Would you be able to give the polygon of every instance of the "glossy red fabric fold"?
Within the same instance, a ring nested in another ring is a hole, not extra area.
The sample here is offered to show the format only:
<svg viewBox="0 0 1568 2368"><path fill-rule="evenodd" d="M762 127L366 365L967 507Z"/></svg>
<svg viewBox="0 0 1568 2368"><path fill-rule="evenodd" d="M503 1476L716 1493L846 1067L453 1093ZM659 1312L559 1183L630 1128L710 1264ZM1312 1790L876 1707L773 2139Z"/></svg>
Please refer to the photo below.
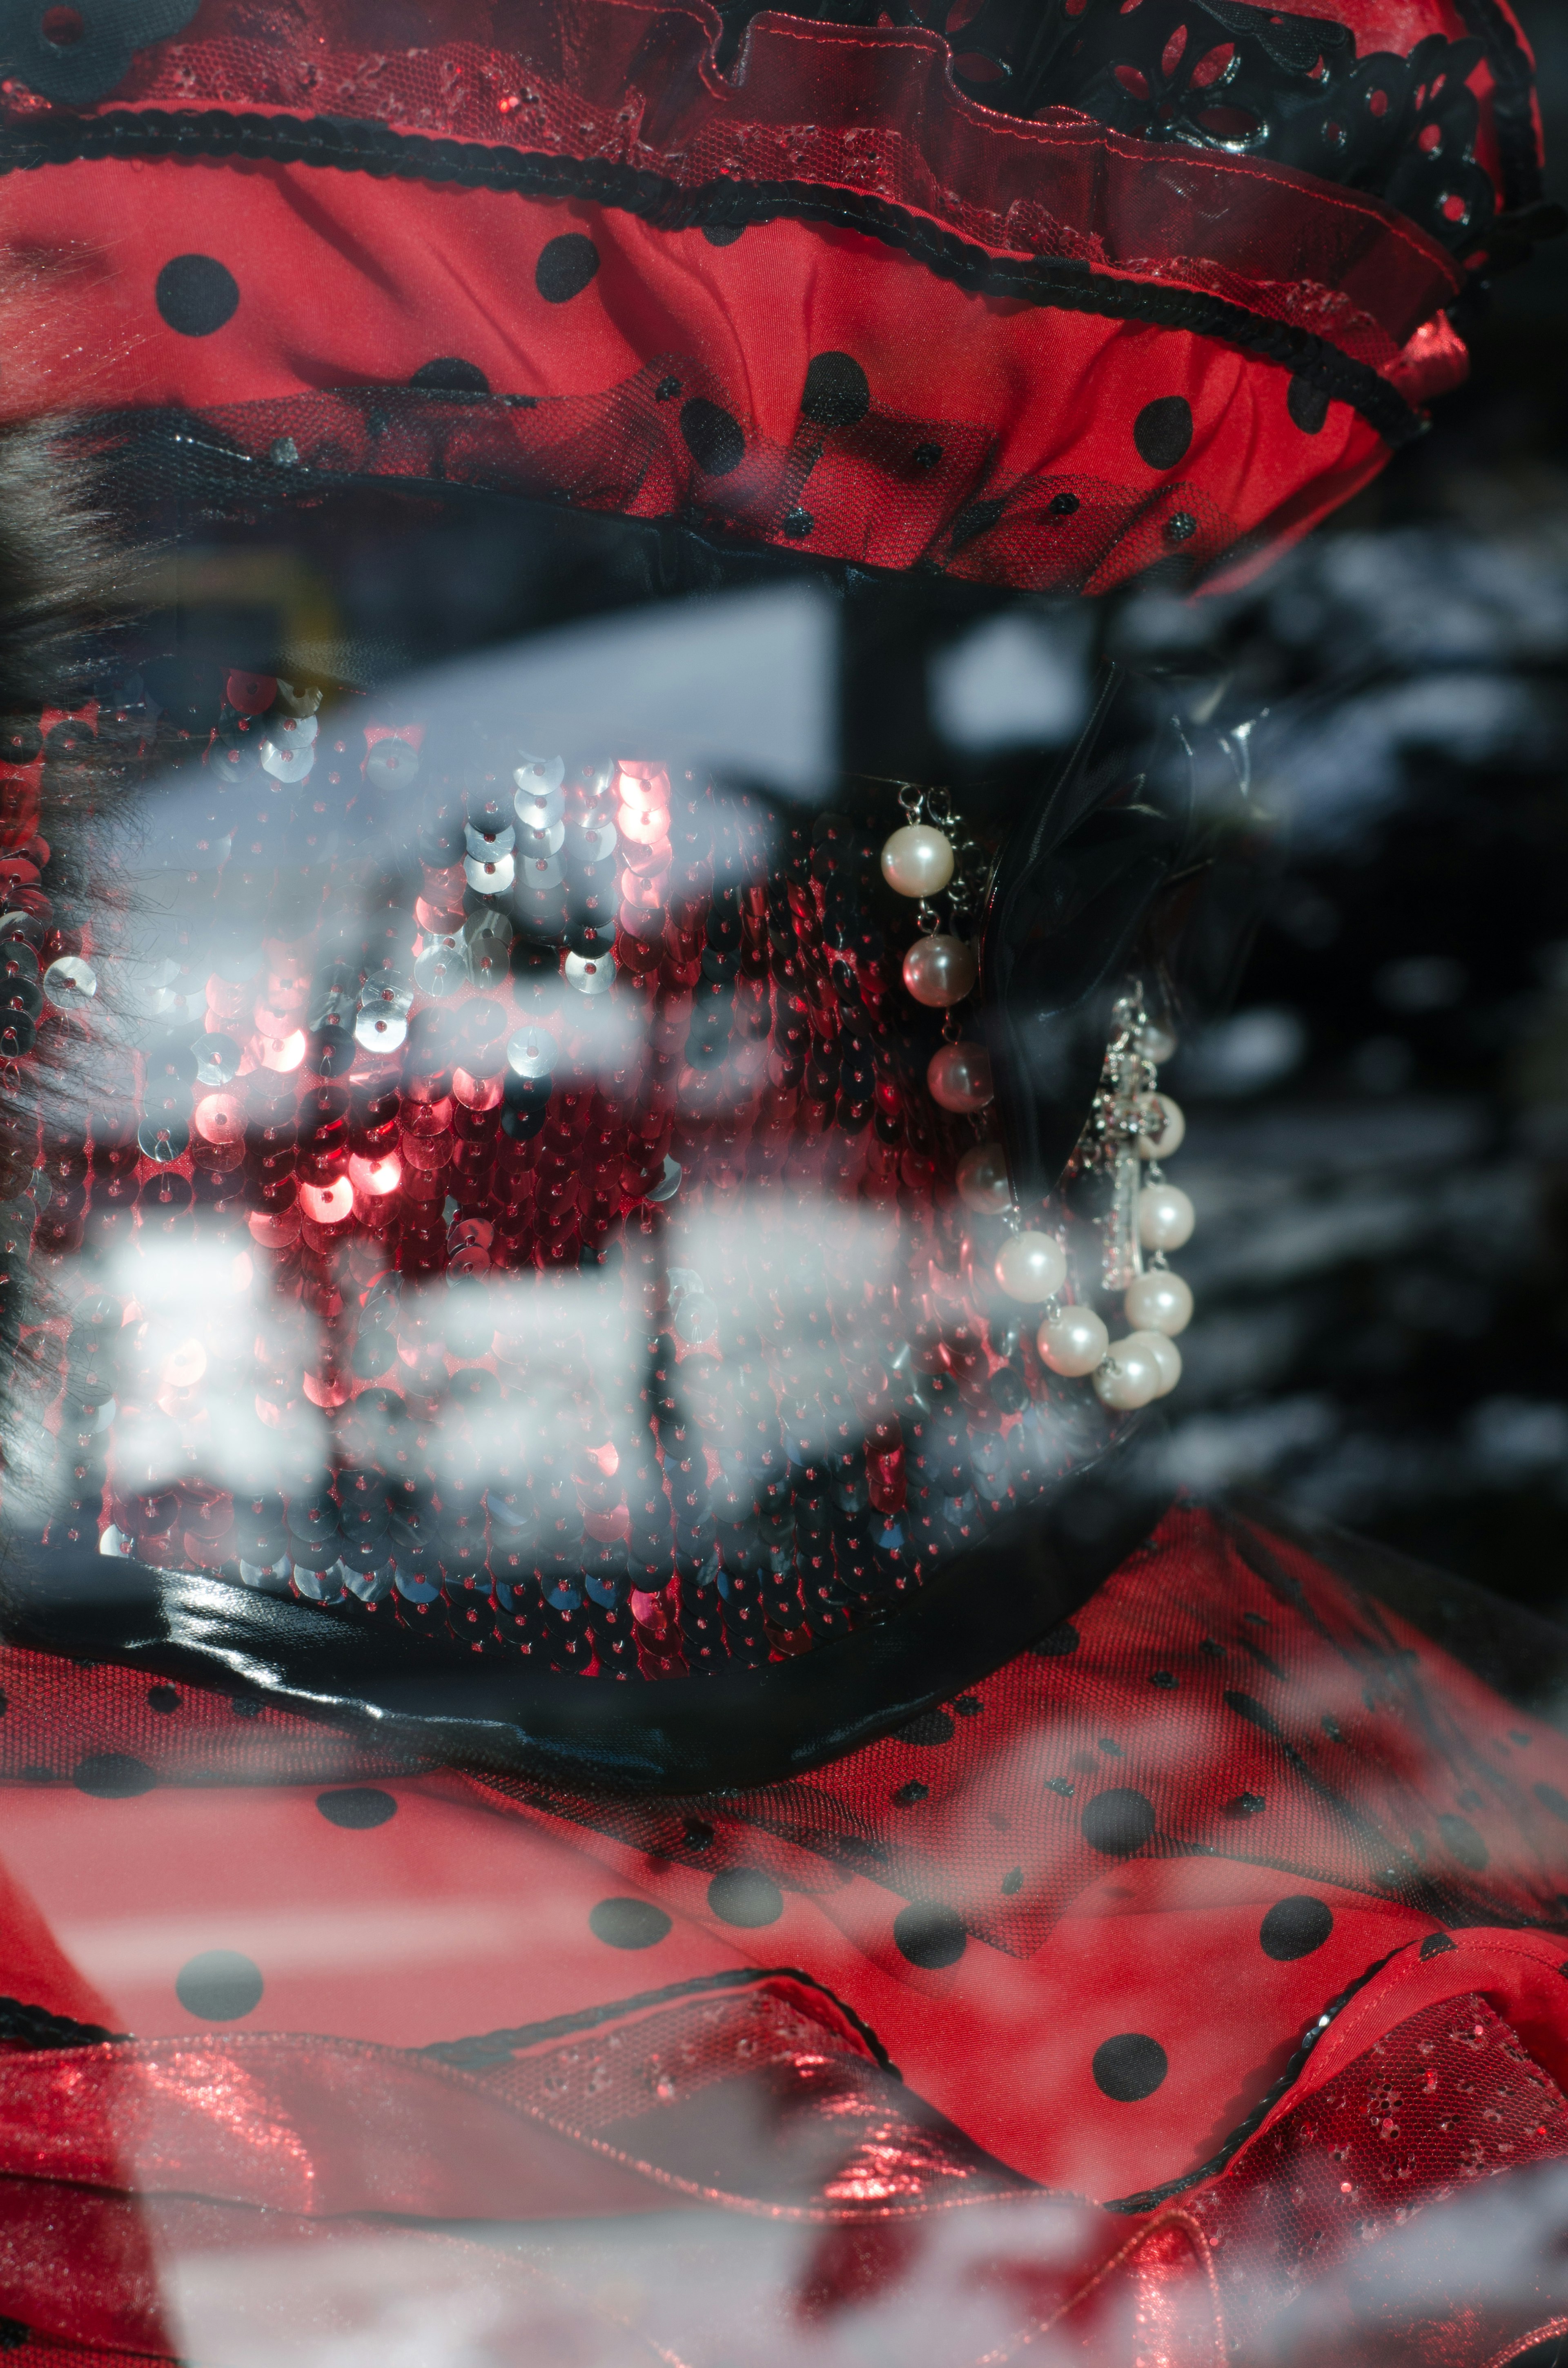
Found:
<svg viewBox="0 0 1568 2368"><path fill-rule="evenodd" d="M785 2194L766 2137L736 2191L683 2181L657 2159L694 2135L641 2077L648 2042L695 2038L706 2009L694 2004L624 2023L636 2041L591 2102L562 2076L572 2044L526 2051L483 2076L444 2074L426 2060L331 2042L214 2040L184 2048L89 2049L0 2064L0 2307L51 2343L173 2356L169 2311L213 2325L210 2289L225 2294L216 2361L245 2360L264 2329L282 2360L321 2340L369 2256L388 2259L378 2213L400 2218L398 2272L406 2287L474 2279L503 2300L513 2340L546 2362L577 2358L591 2325L615 2361L640 2349L711 2368L741 2290L769 2362L791 2316L821 2328L849 2305L875 2318L913 2284L924 2288L935 2362L963 2359L966 2283L1021 2344L1049 2338L1048 2357L1185 2367L1219 2357L1302 2358L1335 2321L1357 2356L1481 2363L1563 2316L1568 2104L1520 2027L1561 2024L1547 1986L1563 1979L1539 1940L1488 1931L1433 1955L1407 1950L1330 2024L1292 2089L1225 2172L1145 2213L1133 2227L1008 2177L930 2121L832 2015L786 1980L735 1999L721 2044L709 2020L704 2154L734 2154L733 2090L757 2082L759 2057L733 2050L744 2034L789 2091L775 2124L803 2179ZM623 2240L626 2210L680 2200L695 2216L653 2237L665 2272L608 2300L601 2282ZM499 2259L430 2225L460 2214L487 2220L598 2222L605 2233L574 2253L522 2225ZM1506 2229L1509 2276L1487 2275L1481 2253ZM510 2112L518 2143L506 2162L485 2144ZM767 2230L815 2226L785 2258ZM955 2204L965 2208L958 2251L938 2225ZM536 2100L554 2094L550 2134Z"/></svg>

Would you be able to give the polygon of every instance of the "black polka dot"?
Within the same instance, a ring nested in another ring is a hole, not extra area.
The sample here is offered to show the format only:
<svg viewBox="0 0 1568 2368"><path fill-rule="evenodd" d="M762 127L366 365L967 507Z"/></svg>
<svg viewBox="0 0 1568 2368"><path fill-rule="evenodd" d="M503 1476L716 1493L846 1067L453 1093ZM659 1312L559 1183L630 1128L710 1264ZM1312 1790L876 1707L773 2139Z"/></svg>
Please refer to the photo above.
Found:
<svg viewBox="0 0 1568 2368"><path fill-rule="evenodd" d="M171 1714L179 1709L180 1698L176 1689L169 1685L155 1685L150 1689L146 1699L148 1707L154 1712L163 1714Z"/></svg>
<svg viewBox="0 0 1568 2368"><path fill-rule="evenodd" d="M1305 434L1316 436L1326 423L1330 399L1327 392L1301 375L1293 374L1290 381L1287 395L1287 407L1291 421Z"/></svg>
<svg viewBox="0 0 1568 2368"><path fill-rule="evenodd" d="M316 1807L327 1821L344 1829L369 1830L383 1825L396 1815L398 1804L394 1796L378 1787L354 1787L324 1792L317 1796Z"/></svg>
<svg viewBox="0 0 1568 2368"><path fill-rule="evenodd" d="M1568 1822L1568 1798L1557 1788L1546 1782L1537 1782L1533 1788L1537 1799L1554 1816L1564 1822Z"/></svg>
<svg viewBox="0 0 1568 2368"><path fill-rule="evenodd" d="M1485 1869L1489 1861L1487 1846L1476 1827L1465 1817L1451 1814L1438 1816L1437 1823L1445 1846L1457 1861L1471 1871L1478 1873Z"/></svg>
<svg viewBox="0 0 1568 2368"><path fill-rule="evenodd" d="M1155 1817L1153 1804L1143 1793L1130 1788L1118 1788L1098 1794L1085 1805L1082 1817L1082 1829L1085 1839L1097 1850L1113 1857L1128 1857L1144 1847L1154 1832Z"/></svg>
<svg viewBox="0 0 1568 2368"><path fill-rule="evenodd" d="M1069 492L1061 492L1052 497L1048 507L1051 514L1057 516L1069 516L1074 514L1080 507L1079 497Z"/></svg>
<svg viewBox="0 0 1568 2368"><path fill-rule="evenodd" d="M1228 1804L1227 1814L1237 1818L1248 1818L1262 1812L1266 1806L1265 1797L1251 1792L1245 1792L1234 1797Z"/></svg>
<svg viewBox="0 0 1568 2368"><path fill-rule="evenodd" d="M1001 1889L1004 1895L1011 1896L1017 1894L1022 1887L1024 1878L1021 1868L1014 1868L1002 1879Z"/></svg>
<svg viewBox="0 0 1568 2368"><path fill-rule="evenodd" d="M130 1755L110 1752L84 1757L74 1771L74 1782L78 1789L96 1797L108 1799L138 1796L153 1789L158 1782L155 1771L143 1761Z"/></svg>
<svg viewBox="0 0 1568 2368"><path fill-rule="evenodd" d="M707 243L715 247L726 247L734 244L742 237L745 227L744 223L717 223L703 224L702 234Z"/></svg>
<svg viewBox="0 0 1568 2368"><path fill-rule="evenodd" d="M711 1912L722 1921L740 1928L756 1929L777 1922L783 1910L783 1896L776 1884L759 1870L743 1867L726 1870L714 1876L708 1888L708 1903Z"/></svg>
<svg viewBox="0 0 1568 2368"><path fill-rule="evenodd" d="M412 374L409 383L415 388L447 393L486 394L491 391L487 374L477 365L460 357L438 357L423 365Z"/></svg>
<svg viewBox="0 0 1568 2368"><path fill-rule="evenodd" d="M1072 1654L1079 1649L1080 1638L1078 1632L1070 1622L1062 1622L1035 1643L1029 1649L1038 1657L1057 1657Z"/></svg>
<svg viewBox="0 0 1568 2368"><path fill-rule="evenodd" d="M1291 1896L1276 1902L1262 1918L1258 1941L1265 1954L1275 1962L1290 1962L1313 1952L1326 1941L1334 1928L1334 1916L1327 1904L1311 1896Z"/></svg>
<svg viewBox="0 0 1568 2368"><path fill-rule="evenodd" d="M896 1731L894 1739L911 1745L926 1748L943 1745L952 1740L955 1731L952 1718L944 1711L934 1708L918 1714Z"/></svg>
<svg viewBox="0 0 1568 2368"><path fill-rule="evenodd" d="M791 509L781 521L781 531L791 540L804 540L813 531L815 523L813 515L803 508L798 507Z"/></svg>
<svg viewBox="0 0 1568 2368"><path fill-rule="evenodd" d="M595 1937L606 1944L622 1950L638 1950L650 1947L663 1940L672 1929L672 1918L653 1903L632 1897L611 1897L597 1903L590 1912L588 1921Z"/></svg>
<svg viewBox="0 0 1568 2368"><path fill-rule="evenodd" d="M676 376L665 376L659 381L654 390L654 399L662 403L669 400L681 392L681 381Z"/></svg>
<svg viewBox="0 0 1568 2368"><path fill-rule="evenodd" d="M596 277L600 262L599 253L591 239L582 233L567 233L549 241L540 253L534 270L537 291L549 303L565 303L583 292Z"/></svg>
<svg viewBox="0 0 1568 2368"><path fill-rule="evenodd" d="M744 438L738 422L728 411L703 397L693 397L683 405L678 418L682 436L697 465L707 474L717 477L731 473L744 457Z"/></svg>
<svg viewBox="0 0 1568 2368"><path fill-rule="evenodd" d="M160 271L154 290L157 308L165 323L179 335L201 337L214 333L227 324L239 306L239 285L226 267L215 258L199 254L187 254L172 258Z"/></svg>
<svg viewBox="0 0 1568 2368"><path fill-rule="evenodd" d="M1177 543L1189 540L1197 531L1197 520L1189 512L1176 512L1167 521L1165 529L1166 540Z"/></svg>
<svg viewBox="0 0 1568 2368"><path fill-rule="evenodd" d="M928 470L938 465L942 458L942 447L933 442L924 442L915 448L911 456L913 465L923 470Z"/></svg>
<svg viewBox="0 0 1568 2368"><path fill-rule="evenodd" d="M1138 2101L1153 2094L1163 2083L1168 2072L1168 2059L1163 2047L1152 2037L1140 2033L1121 2033L1104 2041L1092 2058L1092 2077L1103 2094L1116 2101Z"/></svg>
<svg viewBox="0 0 1568 2368"><path fill-rule="evenodd" d="M1175 1674L1165 1670L1158 1670L1151 1673L1151 1683L1163 1690L1174 1690L1177 1687L1178 1681Z"/></svg>
<svg viewBox="0 0 1568 2368"><path fill-rule="evenodd" d="M954 1712L958 1716L971 1717L983 1713L984 1706L983 1700L976 1695L967 1694L957 1699L954 1703Z"/></svg>
<svg viewBox="0 0 1568 2368"><path fill-rule="evenodd" d="M894 1942L906 1961L925 1970L940 1970L958 1962L965 1951L968 1937L962 1922L954 1911L937 1903L915 1902L903 1909L895 1919L893 1929Z"/></svg>
<svg viewBox="0 0 1568 2368"><path fill-rule="evenodd" d="M1153 469L1165 472L1176 467L1186 456L1192 439L1194 426L1191 408L1185 397L1175 395L1155 399L1142 407L1134 422L1133 439L1140 457Z"/></svg>
<svg viewBox="0 0 1568 2368"><path fill-rule="evenodd" d="M218 2022L237 2021L252 2012L262 1998L264 1987L261 1974L251 1959L233 1951L212 1950L194 1957L182 1967L176 1980L176 1997L187 2012L202 2020Z"/></svg>
<svg viewBox="0 0 1568 2368"><path fill-rule="evenodd" d="M851 357L839 351L815 355L808 366L801 405L802 415L815 425L827 427L852 427L864 417L869 406L870 392L865 371Z"/></svg>
<svg viewBox="0 0 1568 2368"><path fill-rule="evenodd" d="M915 1805L929 1797L929 1787L916 1780L912 1780L895 1789L892 1795L893 1804L901 1806Z"/></svg>

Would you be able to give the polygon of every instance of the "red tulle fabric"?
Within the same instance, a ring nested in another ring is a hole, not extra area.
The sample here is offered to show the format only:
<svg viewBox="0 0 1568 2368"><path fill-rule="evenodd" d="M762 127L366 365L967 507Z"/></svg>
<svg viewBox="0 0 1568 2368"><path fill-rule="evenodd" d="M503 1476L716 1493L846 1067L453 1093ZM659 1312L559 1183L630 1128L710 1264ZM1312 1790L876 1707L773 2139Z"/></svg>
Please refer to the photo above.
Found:
<svg viewBox="0 0 1568 2368"><path fill-rule="evenodd" d="M1164 559L1189 575L1295 537L1369 480L1418 405L1464 374L1463 348L1440 317L1466 278L1454 257L1375 198L1281 167L1124 138L1062 108L1035 121L996 114L958 95L937 35L758 18L733 83L711 64L712 17L612 0L551 0L503 25L488 7L449 9L406 49L342 8L236 10L210 0L180 40L153 43L101 107L68 109L7 85L11 131L37 170L9 175L3 213L11 256L45 292L48 326L0 396L16 412L198 409L210 436L256 462L286 455L301 491L354 473L500 487L642 517L668 516L823 557L1043 590L1103 591ZM1455 28L1437 6L1358 28L1361 48ZM734 223L672 228L683 199L734 188ZM1363 376L1298 383L1298 331ZM483 159L528 166L537 188L452 186ZM458 363L467 403L402 392L418 372ZM198 260L210 273L201 302L169 301L167 271ZM254 157L225 159L218 131L242 116L261 125ZM1081 275L1041 302L1026 278L1042 261ZM47 138L86 123L87 154L51 164ZM852 365L850 398L812 379L821 359ZM1187 300L1191 316L1139 317L1140 293ZM404 149L355 162L359 130Z"/></svg>
<svg viewBox="0 0 1568 2368"><path fill-rule="evenodd" d="M1568 2043L1562 1926L1568 1747L1296 1548L1247 1524L1183 1509L1070 1623L965 1698L821 1773L756 1794L635 1804L462 1776L398 1772L362 1741L145 1677L6 1653L6 1853L16 1887L0 1946L0 1989L135 2039L0 2050L0 2305L32 2358L312 2359L358 2328L477 2308L497 2361L747 2360L848 2362L870 2336L945 2368L1042 2345L1041 2357L1120 2363L1345 2358L1484 2368L1568 2316L1562 2253Z"/></svg>

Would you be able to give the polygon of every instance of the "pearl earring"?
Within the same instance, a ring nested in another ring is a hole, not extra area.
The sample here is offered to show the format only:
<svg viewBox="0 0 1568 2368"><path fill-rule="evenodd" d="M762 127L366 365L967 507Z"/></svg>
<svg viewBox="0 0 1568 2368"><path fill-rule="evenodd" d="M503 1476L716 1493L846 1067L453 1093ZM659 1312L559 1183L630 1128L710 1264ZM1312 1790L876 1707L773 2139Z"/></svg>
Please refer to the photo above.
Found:
<svg viewBox="0 0 1568 2368"><path fill-rule="evenodd" d="M1171 1392L1181 1376L1181 1357L1174 1339L1192 1319L1193 1295L1187 1283L1167 1268L1166 1254L1183 1247L1194 1231L1194 1210L1187 1194L1165 1181L1161 1160L1179 1148L1187 1124L1177 1103L1158 1090L1158 1064L1176 1051L1176 1038L1149 1019L1141 988L1135 985L1114 1008L1112 1034L1083 1149L1083 1165L1109 1172L1112 1207L1105 1222L1103 1266L1105 1289L1121 1292L1131 1331L1112 1345L1094 1370L1095 1389L1104 1404L1116 1410L1134 1409Z"/></svg>
<svg viewBox="0 0 1568 2368"><path fill-rule="evenodd" d="M920 933L903 959L903 984L916 1002L945 1013L944 1042L927 1064L927 1087L938 1106L957 1114L971 1115L987 1107L994 1096L988 1054L983 1045L960 1040L954 1008L973 991L978 968L975 946L955 931L967 917L973 896L964 860L973 850L956 835L960 825L944 789L926 791L908 783L900 788L900 803L907 821L886 840L880 856L883 876L896 894L917 901L916 925ZM946 894L954 928L944 928L934 898Z"/></svg>

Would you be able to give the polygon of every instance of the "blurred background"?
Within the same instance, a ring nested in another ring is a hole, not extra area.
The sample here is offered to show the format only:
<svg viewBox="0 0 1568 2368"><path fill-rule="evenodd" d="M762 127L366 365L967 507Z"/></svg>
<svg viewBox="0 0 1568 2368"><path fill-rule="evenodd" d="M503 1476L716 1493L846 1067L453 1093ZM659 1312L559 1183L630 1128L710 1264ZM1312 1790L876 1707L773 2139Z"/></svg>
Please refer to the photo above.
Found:
<svg viewBox="0 0 1568 2368"><path fill-rule="evenodd" d="M167 593L187 658L232 664L251 615L259 650L282 632L301 665L363 684L391 716L407 671L507 643L531 712L592 715L608 746L624 708L645 732L667 699L673 725L700 707L710 754L802 794L821 794L838 766L951 781L994 798L1070 745L1100 656L1229 673L1269 711L1254 741L1262 793L1290 822L1288 860L1231 1017L1186 1042L1164 1080L1190 1114L1177 1177L1199 1207L1199 1232L1180 1261L1199 1300L1175 1412L1175 1470L1195 1486L1255 1486L1568 1619L1568 238L1501 281L1467 321L1472 376L1366 494L1247 590L1193 600L1149 583L1092 608L1002 600L936 579L821 579L681 534L476 500L425 515L392 499L259 539L253 521L181 557ZM1568 15L1551 0L1517 0L1538 55L1553 198L1568 196Z"/></svg>

